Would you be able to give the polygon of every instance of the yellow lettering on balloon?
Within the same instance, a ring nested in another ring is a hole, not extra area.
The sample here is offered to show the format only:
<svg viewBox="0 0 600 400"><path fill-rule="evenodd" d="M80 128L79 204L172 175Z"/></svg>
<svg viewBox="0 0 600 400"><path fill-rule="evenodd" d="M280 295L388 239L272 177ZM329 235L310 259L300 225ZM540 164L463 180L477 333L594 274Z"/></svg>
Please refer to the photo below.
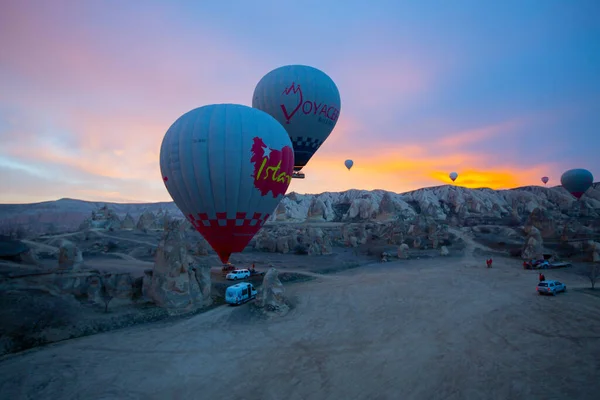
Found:
<svg viewBox="0 0 600 400"><path fill-rule="evenodd" d="M290 181L289 180L292 178L284 172L282 172L282 174L281 172L277 178L277 182L280 183L285 183L286 180Z"/></svg>
<svg viewBox="0 0 600 400"><path fill-rule="evenodd" d="M255 180L257 180L259 179L263 169L267 162L267 157L264 157L261 165L257 174L255 178Z"/></svg>
<svg viewBox="0 0 600 400"><path fill-rule="evenodd" d="M272 181L279 183L284 183L287 181L290 185L292 176L284 172L278 173L281 167L281 159L276 166L267 167L265 171L265 166L267 165L268 159L267 157L263 157L263 159L259 169L256 175L255 180L259 180L262 176L263 181L270 177ZM265 174L262 174L264 170Z"/></svg>
<svg viewBox="0 0 600 400"><path fill-rule="evenodd" d="M266 174L265 179L268 177L269 173L269 171L272 171L271 179L274 181L276 181L275 175L280 168L281 164L281 159L277 165L278 166L272 167L268 167L267 170L267 176Z"/></svg>

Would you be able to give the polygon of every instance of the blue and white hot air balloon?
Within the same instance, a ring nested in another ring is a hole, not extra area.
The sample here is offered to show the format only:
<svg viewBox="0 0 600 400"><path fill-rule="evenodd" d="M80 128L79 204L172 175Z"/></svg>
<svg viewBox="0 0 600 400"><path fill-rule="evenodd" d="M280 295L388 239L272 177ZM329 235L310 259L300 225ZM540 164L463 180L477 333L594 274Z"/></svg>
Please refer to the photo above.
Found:
<svg viewBox="0 0 600 400"><path fill-rule="evenodd" d="M349 171L352 168L353 164L353 160L347 159L349 160L345 160L344 164L345 164L346 167Z"/></svg>
<svg viewBox="0 0 600 400"><path fill-rule="evenodd" d="M294 156L291 141L282 125L269 115L259 110L242 105L220 104L201 107L188 112L176 120L165 134L160 151L160 167L164 184L175 203L185 216L215 250L223 263L227 263L232 252L241 252L273 212L284 195L290 183L293 172Z"/></svg>
<svg viewBox="0 0 600 400"><path fill-rule="evenodd" d="M295 157L294 171L298 172L305 166L334 129L339 117L341 107L340 96L337 86L329 76L320 70L309 66L299 65L289 65L280 67L266 74L258 83L254 91L252 102L252 107L265 111L276 119L284 126L292 141Z"/></svg>
<svg viewBox="0 0 600 400"><path fill-rule="evenodd" d="M451 172L449 175L450 179L454 182L457 179L458 175L456 172Z"/></svg>

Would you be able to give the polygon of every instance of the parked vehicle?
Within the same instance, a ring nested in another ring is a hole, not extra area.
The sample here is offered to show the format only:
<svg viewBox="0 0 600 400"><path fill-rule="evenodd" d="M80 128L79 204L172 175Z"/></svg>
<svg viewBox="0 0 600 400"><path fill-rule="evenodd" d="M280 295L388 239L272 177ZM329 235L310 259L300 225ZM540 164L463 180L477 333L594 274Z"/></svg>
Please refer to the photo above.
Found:
<svg viewBox="0 0 600 400"><path fill-rule="evenodd" d="M566 285L558 281L552 280L544 280L546 281L539 282L537 286L537 291L540 295L544 294L548 294L555 295L560 292L566 292L567 288Z"/></svg>
<svg viewBox="0 0 600 400"><path fill-rule="evenodd" d="M263 271L257 271L254 269L250 269L250 272L251 276L261 276L265 275L265 272Z"/></svg>
<svg viewBox="0 0 600 400"><path fill-rule="evenodd" d="M225 301L229 304L241 304L256 298L257 291L252 284L246 282L242 282L231 286L226 289L225 297Z"/></svg>
<svg viewBox="0 0 600 400"><path fill-rule="evenodd" d="M523 264L524 269L545 269L549 268L549 262L545 260L533 260L529 261L524 261Z"/></svg>
<svg viewBox="0 0 600 400"><path fill-rule="evenodd" d="M229 280L233 280L244 279L250 277L250 271L247 269L236 269L226 275L226 279Z"/></svg>
<svg viewBox="0 0 600 400"><path fill-rule="evenodd" d="M532 260L530 261L523 261L523 269L555 269L559 268L570 267L572 263L557 261L550 262L546 260Z"/></svg>

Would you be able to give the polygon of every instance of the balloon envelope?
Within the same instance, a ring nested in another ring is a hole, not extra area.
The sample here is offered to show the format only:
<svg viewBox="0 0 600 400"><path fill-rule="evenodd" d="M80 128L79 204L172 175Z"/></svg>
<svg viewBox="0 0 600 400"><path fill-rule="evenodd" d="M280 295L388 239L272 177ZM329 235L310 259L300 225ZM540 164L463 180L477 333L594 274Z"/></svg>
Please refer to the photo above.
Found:
<svg viewBox="0 0 600 400"><path fill-rule="evenodd" d="M580 199L585 192L590 188L593 183L593 176L591 172L587 170L583 169L573 169L571 170L565 171L561 177L561 183L564 188L569 191L572 195L578 199Z"/></svg>
<svg viewBox="0 0 600 400"><path fill-rule="evenodd" d="M185 114L175 121L165 134L160 151L160 166L164 184L177 206L217 253L223 263L227 263L231 253L242 251L272 213L284 195L291 181L294 159L291 141L284 128L271 116L259 110L240 105L228 104L202 106Z"/></svg>
<svg viewBox="0 0 600 400"><path fill-rule="evenodd" d="M456 172L451 172L449 175L450 179L454 182L457 179L458 175Z"/></svg>
<svg viewBox="0 0 600 400"><path fill-rule="evenodd" d="M351 169L353 165L353 161L351 160L346 160L345 163L344 163L348 170L350 170Z"/></svg>
<svg viewBox="0 0 600 400"><path fill-rule="evenodd" d="M547 183L549 180L549 178L545 176L541 178L541 180L544 184L548 184Z"/></svg>
<svg viewBox="0 0 600 400"><path fill-rule="evenodd" d="M300 171L307 163L333 130L338 120L341 108L340 95L337 87L331 78L323 72L313 67L301 65L288 65L276 69L268 73L258 82L253 95L252 106L268 113L280 122L288 133L292 141L295 157L295 171Z"/></svg>

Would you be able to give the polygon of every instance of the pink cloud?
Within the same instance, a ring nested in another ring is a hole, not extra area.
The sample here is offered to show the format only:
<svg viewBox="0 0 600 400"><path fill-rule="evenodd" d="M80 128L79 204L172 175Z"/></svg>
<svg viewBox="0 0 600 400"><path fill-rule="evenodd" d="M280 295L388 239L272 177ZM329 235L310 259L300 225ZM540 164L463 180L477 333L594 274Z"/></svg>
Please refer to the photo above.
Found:
<svg viewBox="0 0 600 400"><path fill-rule="evenodd" d="M433 78L432 73L415 62L393 59L385 63L373 63L364 58L360 59L355 58L342 61L345 66L337 71L335 78L341 88L342 97L355 99L355 105L362 108L375 109L384 106L388 110L390 102L400 106L414 101L416 96L424 93L431 87Z"/></svg>
<svg viewBox="0 0 600 400"><path fill-rule="evenodd" d="M525 125L525 121L517 119L483 127L460 132L453 133L445 136L440 140L436 144L447 147L458 147L464 145L483 141L483 140L492 138L504 133L510 132L516 128L521 127Z"/></svg>
<svg viewBox="0 0 600 400"><path fill-rule="evenodd" d="M103 17L113 23L111 32L102 31L91 25L83 25L75 16L82 6L76 3L70 8L50 6L43 2L34 13L24 5L15 2L8 9L1 28L0 46L3 50L0 54L1 71L22 83L0 94L0 100L48 109L56 109L66 104L79 112L101 107L114 112L126 112L125 108L148 114L172 110L172 114L208 103L221 102L250 102L254 81L246 78L267 71L267 67L242 47L229 41L217 32L202 30L202 26L195 26L193 33L181 28L175 20L170 20L164 8L148 8L139 19L137 15L126 15L137 20L133 25L125 18L120 19L112 15ZM226 73L230 75L230 85L216 85L214 76ZM64 24L64 13L73 13L72 23Z"/></svg>

